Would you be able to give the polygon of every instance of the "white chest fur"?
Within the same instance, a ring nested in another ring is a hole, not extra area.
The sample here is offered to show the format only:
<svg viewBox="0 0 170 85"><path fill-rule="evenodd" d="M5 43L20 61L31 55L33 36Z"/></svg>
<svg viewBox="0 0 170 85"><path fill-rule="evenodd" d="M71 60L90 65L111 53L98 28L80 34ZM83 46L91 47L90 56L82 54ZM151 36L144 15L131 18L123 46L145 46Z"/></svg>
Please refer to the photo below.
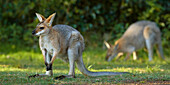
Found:
<svg viewBox="0 0 170 85"><path fill-rule="evenodd" d="M46 49L49 54L52 55L53 55L53 52L54 48L52 44L52 43L48 37L49 36L43 36L42 38L41 36L40 43L42 45L40 45L42 49Z"/></svg>

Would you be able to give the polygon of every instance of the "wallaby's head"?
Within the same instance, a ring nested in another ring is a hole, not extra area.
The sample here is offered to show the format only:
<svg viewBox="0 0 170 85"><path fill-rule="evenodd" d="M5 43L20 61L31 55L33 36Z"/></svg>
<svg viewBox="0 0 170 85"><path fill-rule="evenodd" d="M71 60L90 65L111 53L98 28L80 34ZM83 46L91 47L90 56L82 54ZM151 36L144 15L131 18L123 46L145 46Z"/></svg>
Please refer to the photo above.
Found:
<svg viewBox="0 0 170 85"><path fill-rule="evenodd" d="M120 44L116 43L115 45L112 45L108 43L105 41L104 42L108 50L107 51L106 57L106 61L110 61L115 57L117 56L118 52L118 45Z"/></svg>
<svg viewBox="0 0 170 85"><path fill-rule="evenodd" d="M39 24L38 22L38 24L35 29L35 30L32 31L32 34L37 36L44 35L48 34L50 30L51 28L52 30L52 23L56 14L57 13L54 13L47 18L47 19L43 16L40 14L36 13L36 15L37 17L40 22Z"/></svg>

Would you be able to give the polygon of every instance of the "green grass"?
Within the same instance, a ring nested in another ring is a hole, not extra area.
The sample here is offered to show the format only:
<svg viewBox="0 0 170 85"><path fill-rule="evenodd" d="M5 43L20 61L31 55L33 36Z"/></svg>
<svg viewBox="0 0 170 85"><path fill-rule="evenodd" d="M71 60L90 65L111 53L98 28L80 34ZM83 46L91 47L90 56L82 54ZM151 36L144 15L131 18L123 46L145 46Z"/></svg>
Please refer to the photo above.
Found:
<svg viewBox="0 0 170 85"><path fill-rule="evenodd" d="M105 61L105 57L106 51L101 49L100 47L95 48L91 48L87 47L83 54L83 57L85 65L90 71L103 71L124 72L130 72L131 74L120 75L114 76L90 77L87 77L81 74L81 73L76 67L76 78L72 78L72 79L67 78L62 80L56 80L52 77L28 78L29 75L32 75L36 73L45 73L45 67L41 53L38 48L31 49L31 47L27 46L21 46L23 45L18 46L12 45L3 44L0 49L0 84L10 84L8 85L15 84L67 84L121 84L135 82L141 83L145 83L149 81L170 81L170 60L169 53L170 49L165 49L164 53L166 58L166 61L162 60L157 56L155 52L154 53L154 60L150 62L148 62L148 60L147 53L143 51L142 50L138 52L139 59L135 61L132 60L132 56L129 60L125 61L123 56L120 60L113 60L110 62ZM58 59L56 59L53 65L53 69L54 77L66 74L68 73L69 67L68 63L64 63L64 62Z"/></svg>

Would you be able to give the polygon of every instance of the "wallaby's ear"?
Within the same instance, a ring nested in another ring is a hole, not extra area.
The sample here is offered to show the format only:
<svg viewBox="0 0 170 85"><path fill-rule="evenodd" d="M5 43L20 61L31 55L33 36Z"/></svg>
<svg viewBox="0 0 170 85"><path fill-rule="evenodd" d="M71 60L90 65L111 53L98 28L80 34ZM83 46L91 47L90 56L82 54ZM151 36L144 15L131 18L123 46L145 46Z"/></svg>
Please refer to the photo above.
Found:
<svg viewBox="0 0 170 85"><path fill-rule="evenodd" d="M56 14L57 13L54 13L48 17L48 18L44 21L50 25L48 26L52 26L53 21Z"/></svg>
<svg viewBox="0 0 170 85"><path fill-rule="evenodd" d="M111 48L110 44L105 41L104 42L104 43L109 50Z"/></svg>
<svg viewBox="0 0 170 85"><path fill-rule="evenodd" d="M36 13L36 15L40 22L44 21L46 18L42 15L38 13Z"/></svg>

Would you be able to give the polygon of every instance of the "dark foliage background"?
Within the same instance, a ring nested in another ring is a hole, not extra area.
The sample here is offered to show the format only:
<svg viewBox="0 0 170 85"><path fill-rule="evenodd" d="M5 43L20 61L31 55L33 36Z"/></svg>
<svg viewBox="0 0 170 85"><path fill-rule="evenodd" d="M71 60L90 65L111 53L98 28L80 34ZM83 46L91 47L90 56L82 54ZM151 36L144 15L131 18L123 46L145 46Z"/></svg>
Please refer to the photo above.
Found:
<svg viewBox="0 0 170 85"><path fill-rule="evenodd" d="M53 24L66 24L71 26L75 28L81 32L85 38L87 45L91 45L95 46L102 45L104 39L105 40L112 42L119 38L122 35L129 25L139 20L150 20L156 22L160 28L162 32L162 36L163 46L169 48L170 38L170 0L88 0L33 0L0 0L0 37L0 41L6 43L21 44L33 46L35 44L37 44L38 38L31 36L31 32L36 26L38 22L37 18L35 14L36 12L41 14L47 17L51 14L55 12L57 13L55 20Z"/></svg>

